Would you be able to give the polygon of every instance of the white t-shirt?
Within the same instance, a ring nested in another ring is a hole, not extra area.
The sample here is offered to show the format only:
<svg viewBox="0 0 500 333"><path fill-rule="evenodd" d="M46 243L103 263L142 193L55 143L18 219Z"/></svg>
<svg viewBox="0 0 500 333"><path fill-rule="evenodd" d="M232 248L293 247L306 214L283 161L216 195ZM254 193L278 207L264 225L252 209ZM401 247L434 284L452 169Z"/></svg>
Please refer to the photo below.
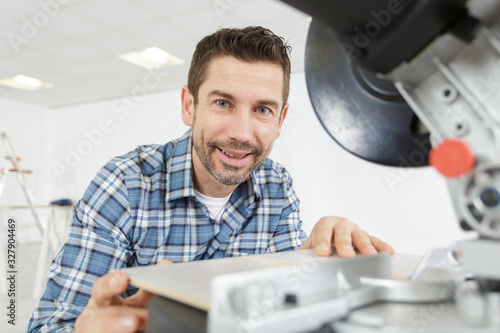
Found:
<svg viewBox="0 0 500 333"><path fill-rule="evenodd" d="M206 196L195 190L195 194L197 199L206 206L209 212L210 217L218 222L223 212L224 208L226 204L230 198L232 193L227 196L228 197L222 198L215 198Z"/></svg>

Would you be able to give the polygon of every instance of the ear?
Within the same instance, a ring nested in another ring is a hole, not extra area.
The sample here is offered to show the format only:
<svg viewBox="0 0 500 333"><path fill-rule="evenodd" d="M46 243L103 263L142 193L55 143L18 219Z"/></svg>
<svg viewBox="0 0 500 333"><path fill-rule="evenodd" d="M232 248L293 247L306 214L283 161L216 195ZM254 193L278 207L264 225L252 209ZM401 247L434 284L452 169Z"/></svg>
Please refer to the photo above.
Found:
<svg viewBox="0 0 500 333"><path fill-rule="evenodd" d="M280 135L282 126L287 115L288 110L289 106L288 102L284 107L281 113L281 116L279 120L278 126L278 130L276 136L276 140Z"/></svg>
<svg viewBox="0 0 500 333"><path fill-rule="evenodd" d="M193 126L194 114L194 98L189 89L185 84L182 89L181 95L182 109L182 119L185 125L189 126Z"/></svg>

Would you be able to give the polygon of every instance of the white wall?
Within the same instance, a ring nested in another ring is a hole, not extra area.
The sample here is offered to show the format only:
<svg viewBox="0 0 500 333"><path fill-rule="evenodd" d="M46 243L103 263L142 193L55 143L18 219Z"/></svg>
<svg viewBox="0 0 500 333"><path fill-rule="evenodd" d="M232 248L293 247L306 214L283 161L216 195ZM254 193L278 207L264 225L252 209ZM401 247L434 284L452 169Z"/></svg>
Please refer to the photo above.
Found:
<svg viewBox="0 0 500 333"><path fill-rule="evenodd" d="M100 167L113 157L124 154L141 144L164 143L180 136L188 129L181 121L180 112L180 95L179 91L175 91L141 96L128 96L121 99L82 105L55 110L51 112L52 133L54 137L53 143L49 153L50 181L55 185L50 193L51 197L69 197L75 201L80 198Z"/></svg>
<svg viewBox="0 0 500 333"><path fill-rule="evenodd" d="M48 110L36 106L0 99L0 132L6 133L16 155L22 159L18 162L23 170L31 170L33 174L26 174L24 177L37 205L45 202L41 199L46 197L48 188L46 159L49 142L47 122ZM0 213L0 225L6 226L5 218L12 216L16 217L19 228L18 239L20 241L41 238L36 229L28 226L35 222L29 210L23 209L11 209L1 208ZM27 205L27 200L16 177L8 176L5 180L5 187L0 196L0 205ZM0 167L12 168L12 164L5 158L8 154L3 142L0 142ZM41 210L40 214L42 218L46 215L46 211Z"/></svg>
<svg viewBox="0 0 500 333"><path fill-rule="evenodd" d="M367 230L391 243L399 252L423 254L428 247L448 245L452 240L462 238L464 234L458 228L443 180L430 168L410 170L378 166L357 158L343 150L325 132L316 117L309 101L303 73L292 75L289 113L281 136L277 141L271 157L287 167L294 179L296 189L302 201L302 216L305 230L309 232L320 217L326 215L346 216ZM17 107L25 112L18 117L5 111L1 114L20 149L25 147L25 154L34 169L44 175L45 191L36 189L41 199L47 201L62 197L78 200L99 168L112 157L129 151L141 144L164 143L181 135L187 128L180 119L180 90L143 96L130 94L113 101L106 101L47 111L32 107ZM24 141L21 129L29 133L30 141ZM0 107L10 102L0 101ZM45 114L46 130L40 124L44 123ZM45 163L34 163L45 159Z"/></svg>

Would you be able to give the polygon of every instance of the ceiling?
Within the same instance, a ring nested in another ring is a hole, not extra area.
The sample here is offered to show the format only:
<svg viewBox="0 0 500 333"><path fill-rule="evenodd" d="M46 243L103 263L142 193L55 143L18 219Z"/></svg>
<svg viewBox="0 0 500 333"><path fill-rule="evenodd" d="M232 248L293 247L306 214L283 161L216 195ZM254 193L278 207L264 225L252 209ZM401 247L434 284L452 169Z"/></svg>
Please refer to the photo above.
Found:
<svg viewBox="0 0 500 333"><path fill-rule="evenodd" d="M169 90L179 88L186 83L189 63L196 44L200 39L222 27L242 27L250 25L261 25L269 28L292 44L292 72L302 71L305 45L309 21L305 15L277 0L48 0L1 0L0 8L0 79L20 74L36 78L51 83L53 87L31 92L0 86L0 97L50 108L54 108L148 92ZM152 46L157 46L184 60L186 64L162 68L160 73L152 73L119 59L118 54L142 50Z"/></svg>

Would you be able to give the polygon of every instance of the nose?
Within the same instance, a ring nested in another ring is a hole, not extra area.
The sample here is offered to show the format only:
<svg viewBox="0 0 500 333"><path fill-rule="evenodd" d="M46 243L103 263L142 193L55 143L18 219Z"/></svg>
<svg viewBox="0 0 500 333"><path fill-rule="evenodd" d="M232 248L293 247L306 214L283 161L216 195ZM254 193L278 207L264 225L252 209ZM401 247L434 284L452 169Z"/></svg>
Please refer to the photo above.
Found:
<svg viewBox="0 0 500 333"><path fill-rule="evenodd" d="M233 114L234 116L229 125L229 137L234 140L241 142L248 142L252 139L251 116L251 112L246 110L239 110Z"/></svg>

